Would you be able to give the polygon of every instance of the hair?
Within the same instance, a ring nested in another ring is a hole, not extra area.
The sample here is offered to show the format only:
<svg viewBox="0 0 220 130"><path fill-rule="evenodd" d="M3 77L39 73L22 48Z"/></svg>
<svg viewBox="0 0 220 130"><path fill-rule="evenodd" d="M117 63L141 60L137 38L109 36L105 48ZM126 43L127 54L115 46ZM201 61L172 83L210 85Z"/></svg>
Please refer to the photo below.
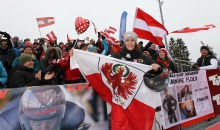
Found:
<svg viewBox="0 0 220 130"><path fill-rule="evenodd" d="M140 48L135 40L135 46L133 50L139 51L140 49ZM128 50L126 47L125 43L126 44L125 42L123 46L123 47L127 49L125 50Z"/></svg>
<svg viewBox="0 0 220 130"><path fill-rule="evenodd" d="M88 45L84 43L82 43L79 48L80 49L81 49L84 47Z"/></svg>
<svg viewBox="0 0 220 130"><path fill-rule="evenodd" d="M189 92L189 88L188 85L185 85L184 88L184 92L186 87L187 87L187 92Z"/></svg>

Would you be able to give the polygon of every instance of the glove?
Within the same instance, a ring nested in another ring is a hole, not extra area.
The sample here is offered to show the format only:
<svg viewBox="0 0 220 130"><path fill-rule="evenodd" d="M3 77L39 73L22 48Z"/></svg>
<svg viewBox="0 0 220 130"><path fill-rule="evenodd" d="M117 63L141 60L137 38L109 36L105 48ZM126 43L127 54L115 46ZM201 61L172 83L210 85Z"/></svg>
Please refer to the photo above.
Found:
<svg viewBox="0 0 220 130"><path fill-rule="evenodd" d="M4 32L0 31L0 34L4 35Z"/></svg>
<svg viewBox="0 0 220 130"><path fill-rule="evenodd" d="M6 32L3 34L5 38L10 39L11 38L9 34Z"/></svg>

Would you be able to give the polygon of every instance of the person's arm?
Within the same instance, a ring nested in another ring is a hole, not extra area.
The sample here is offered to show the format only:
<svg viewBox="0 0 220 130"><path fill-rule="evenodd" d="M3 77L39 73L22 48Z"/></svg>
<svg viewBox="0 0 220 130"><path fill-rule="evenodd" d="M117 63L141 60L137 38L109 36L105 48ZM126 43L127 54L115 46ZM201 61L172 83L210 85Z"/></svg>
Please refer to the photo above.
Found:
<svg viewBox="0 0 220 130"><path fill-rule="evenodd" d="M210 60L211 65L205 66L199 68L200 70L204 70L217 69L218 65L218 63L217 59L214 59L214 58Z"/></svg>
<svg viewBox="0 0 220 130"><path fill-rule="evenodd" d="M6 71L2 63L0 61L0 69L1 67L0 74L0 87L6 84L8 76Z"/></svg>
<svg viewBox="0 0 220 130"><path fill-rule="evenodd" d="M102 41L104 48L103 52L102 50L102 55L106 55L108 53L109 47L108 49L108 44L104 36L103 35Z"/></svg>
<svg viewBox="0 0 220 130"><path fill-rule="evenodd" d="M53 70L55 67L56 66L51 64L47 66L46 62L43 57L40 61L40 63L42 75L43 76L48 72Z"/></svg>
<svg viewBox="0 0 220 130"><path fill-rule="evenodd" d="M29 86L40 85L40 80L36 79L31 81L30 83L26 84L24 77L18 72L14 72L10 77L9 82L9 86L7 87L12 88L22 87Z"/></svg>
<svg viewBox="0 0 220 130"><path fill-rule="evenodd" d="M142 54L144 51L148 51L148 49L152 44L152 42L148 42L142 50Z"/></svg>
<svg viewBox="0 0 220 130"><path fill-rule="evenodd" d="M170 94L171 98L171 101L172 99L175 103L175 109L173 110L175 110L177 106L177 102L176 99L174 99Z"/></svg>
<svg viewBox="0 0 220 130"><path fill-rule="evenodd" d="M165 107L165 98L163 101L163 107L166 112L167 110Z"/></svg>

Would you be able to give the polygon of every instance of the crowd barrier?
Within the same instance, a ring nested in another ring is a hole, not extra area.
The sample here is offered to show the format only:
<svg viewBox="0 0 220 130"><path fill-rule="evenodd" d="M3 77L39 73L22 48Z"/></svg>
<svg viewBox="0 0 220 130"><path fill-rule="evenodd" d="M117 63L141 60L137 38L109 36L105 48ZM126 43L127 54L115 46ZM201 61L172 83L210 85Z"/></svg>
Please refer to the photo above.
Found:
<svg viewBox="0 0 220 130"><path fill-rule="evenodd" d="M182 72L173 74L170 75L170 79L169 84L166 90L161 92L161 111L157 112L155 118L155 123L152 130L163 130L161 129L174 130L183 129L204 121L213 117L220 114L220 69L215 70ZM76 123L74 127L82 128L84 127L90 129L103 130L108 129L108 124L106 119L104 119L107 115L104 114L104 109L100 110L103 117L98 117L98 120L94 118L94 111L90 101L95 97L91 96L94 92L90 84L86 83L82 83L78 84L71 84L59 85L58 87L62 89L65 95L66 103L73 107L75 106L81 108L84 114L78 115L81 112L71 113L66 113L76 115L71 117L71 119L66 119L67 120L74 120L73 117L79 118L81 115L81 122ZM1 127L6 129L20 126L19 123L20 116L18 112L20 107L19 103L21 102L22 96L26 90L30 90L35 87L23 87L25 88L4 89L0 89L0 120ZM68 122L64 122L65 127L70 127ZM47 86L34 86L37 87L43 88ZM17 110L16 116L12 113ZM103 106L99 102L100 108L103 108ZM13 122L7 122L7 120L13 120ZM42 93L46 92L42 88ZM55 109L51 109L51 111L45 111L50 112ZM167 103L169 99L171 102ZM66 115L63 118L67 118Z"/></svg>

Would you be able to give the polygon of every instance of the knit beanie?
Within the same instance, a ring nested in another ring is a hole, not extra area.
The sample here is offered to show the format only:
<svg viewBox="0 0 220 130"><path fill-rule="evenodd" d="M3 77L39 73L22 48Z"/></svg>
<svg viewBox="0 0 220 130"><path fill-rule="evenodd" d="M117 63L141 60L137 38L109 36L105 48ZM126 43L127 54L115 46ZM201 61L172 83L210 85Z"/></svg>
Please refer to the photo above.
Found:
<svg viewBox="0 0 220 130"><path fill-rule="evenodd" d="M124 42L129 38L130 38L134 39L137 44L137 38L138 38L137 34L131 31L124 33Z"/></svg>
<svg viewBox="0 0 220 130"><path fill-rule="evenodd" d="M25 42L24 50L29 47L33 50L34 50L33 44L31 42L27 42L26 44Z"/></svg>
<svg viewBox="0 0 220 130"><path fill-rule="evenodd" d="M158 52L162 51L166 54L164 55L168 55L168 53L166 49L165 48L161 48L161 50L160 48Z"/></svg>
<svg viewBox="0 0 220 130"><path fill-rule="evenodd" d="M206 46L201 46L200 50L205 49L209 52L209 48Z"/></svg>
<svg viewBox="0 0 220 130"><path fill-rule="evenodd" d="M24 54L20 56L19 59L21 65L24 65L27 61L32 60L35 58L33 57L29 54Z"/></svg>

